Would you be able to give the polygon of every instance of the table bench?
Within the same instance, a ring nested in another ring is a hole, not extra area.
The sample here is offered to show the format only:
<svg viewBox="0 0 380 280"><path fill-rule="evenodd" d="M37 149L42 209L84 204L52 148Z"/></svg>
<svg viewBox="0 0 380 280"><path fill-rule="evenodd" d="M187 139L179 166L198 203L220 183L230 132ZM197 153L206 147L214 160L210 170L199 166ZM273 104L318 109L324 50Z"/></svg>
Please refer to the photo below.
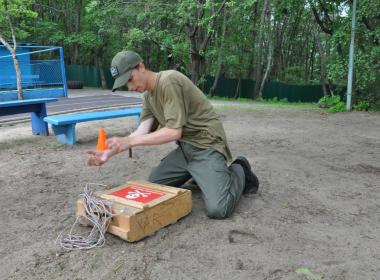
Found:
<svg viewBox="0 0 380 280"><path fill-rule="evenodd" d="M126 109L112 110L106 111L86 112L71 114L59 115L55 115L49 116L44 118L44 121L51 124L52 129L57 139L60 143L72 145L75 144L76 140L75 127L76 123L91 121L108 119L117 118L123 117L136 116L136 125L138 128L140 121L140 115L143 109L139 108L130 108Z"/></svg>
<svg viewBox="0 0 380 280"><path fill-rule="evenodd" d="M32 132L33 134L47 136L48 134L48 127L44 120L47 115L46 110L46 103L51 102L58 101L58 98L37 98L39 99L34 99L14 100L10 101L0 102L0 116L11 115L16 114L27 113L31 112L31 116Z"/></svg>

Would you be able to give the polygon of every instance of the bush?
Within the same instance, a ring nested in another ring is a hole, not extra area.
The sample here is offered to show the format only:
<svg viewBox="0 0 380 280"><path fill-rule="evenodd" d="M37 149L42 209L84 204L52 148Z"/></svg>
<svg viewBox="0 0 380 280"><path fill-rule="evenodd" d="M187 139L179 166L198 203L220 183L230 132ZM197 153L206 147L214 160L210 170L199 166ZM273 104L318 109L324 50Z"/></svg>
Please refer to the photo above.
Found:
<svg viewBox="0 0 380 280"><path fill-rule="evenodd" d="M380 93L379 89L374 87L375 88L372 88L368 91L357 91L355 97L355 105L352 107L356 110L361 111L380 111ZM379 77L379 81L377 84L379 88L380 86L380 79Z"/></svg>
<svg viewBox="0 0 380 280"><path fill-rule="evenodd" d="M339 95L336 95L332 96L325 96L321 98L318 102L320 108L327 108L329 112L342 112L346 110L345 105L345 103L341 101L341 97Z"/></svg>
<svg viewBox="0 0 380 280"><path fill-rule="evenodd" d="M354 104L353 108L358 111L368 111L370 107L370 103L368 101L364 100L361 100L359 101L355 104Z"/></svg>

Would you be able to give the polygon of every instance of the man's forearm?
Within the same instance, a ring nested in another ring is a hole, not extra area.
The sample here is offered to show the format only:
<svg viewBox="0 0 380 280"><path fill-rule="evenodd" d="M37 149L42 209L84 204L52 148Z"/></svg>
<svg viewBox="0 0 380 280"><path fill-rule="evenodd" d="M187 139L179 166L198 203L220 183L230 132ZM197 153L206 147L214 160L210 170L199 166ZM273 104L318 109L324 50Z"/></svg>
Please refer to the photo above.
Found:
<svg viewBox="0 0 380 280"><path fill-rule="evenodd" d="M141 122L137 129L137 130L130 134L130 136L144 135L149 133L151 130L154 120L154 118L150 118Z"/></svg>
<svg viewBox="0 0 380 280"><path fill-rule="evenodd" d="M182 135L182 129L173 129L164 127L154 132L148 134L142 135L129 135L131 147L137 146L154 145L164 144L167 143L181 139Z"/></svg>

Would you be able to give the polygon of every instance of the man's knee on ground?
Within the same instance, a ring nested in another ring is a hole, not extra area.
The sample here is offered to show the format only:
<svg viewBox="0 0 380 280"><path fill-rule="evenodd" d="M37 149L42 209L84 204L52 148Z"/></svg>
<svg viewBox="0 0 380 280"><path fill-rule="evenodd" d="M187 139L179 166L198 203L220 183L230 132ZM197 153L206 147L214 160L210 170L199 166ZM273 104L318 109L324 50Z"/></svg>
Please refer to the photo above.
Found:
<svg viewBox="0 0 380 280"><path fill-rule="evenodd" d="M152 183L160 184L164 184L164 180L165 181L162 175L158 172L158 168L156 167L154 167L151 171L150 175L149 175L147 180Z"/></svg>
<svg viewBox="0 0 380 280"><path fill-rule="evenodd" d="M228 218L230 215L231 214L226 205L216 204L214 205L208 205L206 206L207 210L207 216L210 218L217 219L221 219Z"/></svg>
<svg viewBox="0 0 380 280"><path fill-rule="evenodd" d="M158 182L158 177L154 175L156 174L152 173L154 172L152 171L149 176L147 180L152 183L154 183Z"/></svg>

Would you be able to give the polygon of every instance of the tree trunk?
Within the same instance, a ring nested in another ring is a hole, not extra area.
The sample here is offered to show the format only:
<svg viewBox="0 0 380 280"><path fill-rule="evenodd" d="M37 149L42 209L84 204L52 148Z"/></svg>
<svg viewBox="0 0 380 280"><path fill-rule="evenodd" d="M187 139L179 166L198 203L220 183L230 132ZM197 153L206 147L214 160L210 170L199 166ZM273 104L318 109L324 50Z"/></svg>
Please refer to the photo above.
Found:
<svg viewBox="0 0 380 280"><path fill-rule="evenodd" d="M69 0L64 0L63 15L63 30L66 38L69 35L70 33L69 23L71 22L69 16ZM66 47L66 51L65 52L68 59L69 64L73 64L73 49L70 45Z"/></svg>
<svg viewBox="0 0 380 280"><path fill-rule="evenodd" d="M271 69L272 63L273 49L272 45L271 18L270 3L268 3L267 20L268 18L268 33L267 31L268 39L268 48L267 63L267 67L263 78L261 84L259 92L259 98L262 98L263 89L267 78L269 73Z"/></svg>
<svg viewBox="0 0 380 280"><path fill-rule="evenodd" d="M241 79L242 73L240 72L239 74L238 81L235 92L234 98L236 99L240 97L241 95Z"/></svg>
<svg viewBox="0 0 380 280"><path fill-rule="evenodd" d="M107 89L107 85L105 77L104 69L102 59L102 54L101 56L102 51L101 49L97 49L95 54L96 64L98 67L100 75L101 82L101 86L103 89Z"/></svg>
<svg viewBox="0 0 380 280"><path fill-rule="evenodd" d="M254 59L254 47L249 54L249 56L248 61L249 59L248 71L247 78L249 79L253 79L254 67L253 69Z"/></svg>
<svg viewBox="0 0 380 280"><path fill-rule="evenodd" d="M251 51L249 54L249 62L247 78L249 79L253 79L254 67L253 69L254 61L254 49L253 47ZM254 6L253 13L253 26L251 35L252 41L253 42L255 41L256 33L256 27L257 19L256 21L257 15L257 2Z"/></svg>
<svg viewBox="0 0 380 280"><path fill-rule="evenodd" d="M197 83L200 77L200 65L201 57L197 52L195 53L191 53L191 79L194 84L198 84Z"/></svg>
<svg viewBox="0 0 380 280"><path fill-rule="evenodd" d="M99 70L101 81L101 85L103 89L107 89L107 85L105 77L104 69L103 64L101 59L99 59L99 63L98 64Z"/></svg>
<svg viewBox="0 0 380 280"><path fill-rule="evenodd" d="M224 0L221 4L218 10L212 12L211 21L210 25L206 33L205 29L199 26L199 22L203 17L205 12L203 8L199 8L197 11L197 22L190 23L190 22L186 24L188 31L188 37L190 41L190 50L191 72L191 78L194 83L197 84L205 69L205 58L204 54L209 44L210 38L213 33L208 30L213 30L216 22L216 18L226 4L227 0ZM205 4L206 0L200 0L198 4Z"/></svg>
<svg viewBox="0 0 380 280"><path fill-rule="evenodd" d="M308 2L311 8L311 11L313 15L316 22L320 27L322 31L330 35L334 34L333 33L333 30L331 24L328 24L332 22L331 21L330 19L327 23L321 19L316 8L313 3L314 2L309 0ZM329 19L327 11L323 8L323 14L325 18Z"/></svg>
<svg viewBox="0 0 380 280"><path fill-rule="evenodd" d="M144 47L144 59L143 57L144 64L149 68L147 69L152 69L151 66L151 61L152 49L151 51L152 46L151 41L146 39L143 41Z"/></svg>
<svg viewBox="0 0 380 280"><path fill-rule="evenodd" d="M305 61L304 76L304 80L306 84L309 82L309 76L310 58L310 51L313 47L313 39L310 39L310 28L308 28L308 29L305 36L306 37L305 56Z"/></svg>
<svg viewBox="0 0 380 280"><path fill-rule="evenodd" d="M200 43L199 42L203 36L204 35L204 31L199 27L197 29L198 31L190 38L191 46L191 79L193 83L199 86L198 82L202 75L203 74L202 69L204 69L205 58L202 50L201 47L198 47Z"/></svg>
<svg viewBox="0 0 380 280"><path fill-rule="evenodd" d="M310 57L311 61L310 72L310 79L313 79L315 64L315 43L313 43L313 45L312 52Z"/></svg>
<svg viewBox="0 0 380 280"><path fill-rule="evenodd" d="M13 42L13 47L10 46L0 33L0 41L7 49L11 54L12 56L13 61L17 79L17 87L18 97L19 101L24 99L22 88L22 81L21 72L16 52L17 46L17 44L14 32L12 21L10 15L8 11L8 2L9 1L5 0L3 2L4 7L4 11L6 15L12 38Z"/></svg>
<svg viewBox="0 0 380 280"><path fill-rule="evenodd" d="M14 51L12 54L13 61L14 63L14 67L16 72L17 80L17 86L18 98L19 100L23 100L24 99L23 95L22 84L21 70L20 69L19 63L16 52L16 49L14 49Z"/></svg>
<svg viewBox="0 0 380 280"><path fill-rule="evenodd" d="M286 53L285 57L286 59L284 65L284 70L285 72L289 65L294 65L294 62L299 55L298 50L296 56L294 51L293 53L293 49L295 48L295 44L292 44L292 40L287 40L288 44L286 49L285 52ZM291 26L290 32L287 34L287 38L292 38L296 37L299 32L300 27L300 22L302 18L302 9L299 9L295 17L294 16L293 21L290 26Z"/></svg>
<svg viewBox="0 0 380 280"><path fill-rule="evenodd" d="M155 68L153 68L151 69L157 71L161 70L160 68L162 57L161 59L162 53L160 48L157 44L156 59L156 64Z"/></svg>
<svg viewBox="0 0 380 280"><path fill-rule="evenodd" d="M329 95L328 91L327 93L326 82L326 78L325 63L324 54L320 38L317 26L316 20L312 12L311 14L311 18L313 26L313 30L316 42L317 47L320 57L320 80L322 87L324 95L325 96Z"/></svg>
<svg viewBox="0 0 380 280"><path fill-rule="evenodd" d="M284 80L285 76L285 60L284 49L285 51L284 42L284 37L285 31L288 25L289 21L289 17L287 16L286 16L282 27L281 30L280 42L279 47L279 68L279 76L281 80Z"/></svg>
<svg viewBox="0 0 380 280"><path fill-rule="evenodd" d="M80 33L81 27L81 23L82 5L82 0L76 0L76 16L75 29L75 33L78 35ZM74 43L74 49L73 60L73 64L77 64L79 49L79 45L78 43Z"/></svg>
<svg viewBox="0 0 380 280"><path fill-rule="evenodd" d="M224 5L223 10L223 22L222 27L221 40L220 45L218 51L218 56L217 69L213 85L212 86L209 93L210 97L212 97L218 84L219 78L221 73L222 65L222 56L224 45L226 29L227 17L226 7Z"/></svg>
<svg viewBox="0 0 380 280"><path fill-rule="evenodd" d="M263 33L265 17L268 8L269 0L265 0L263 6L263 8L260 20L260 26L258 42L257 47L257 59L255 73L255 86L253 94L253 98L255 99L260 96L259 95L260 85L262 73L262 57L263 39Z"/></svg>

